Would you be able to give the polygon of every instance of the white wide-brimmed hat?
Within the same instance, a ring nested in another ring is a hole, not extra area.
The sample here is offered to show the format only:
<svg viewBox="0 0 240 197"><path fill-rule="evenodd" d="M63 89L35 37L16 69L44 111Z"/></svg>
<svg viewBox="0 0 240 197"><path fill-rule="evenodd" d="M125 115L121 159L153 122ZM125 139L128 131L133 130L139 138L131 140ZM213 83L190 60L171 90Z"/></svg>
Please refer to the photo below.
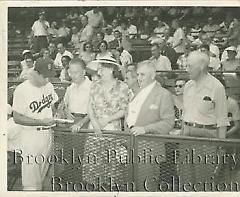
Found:
<svg viewBox="0 0 240 197"><path fill-rule="evenodd" d="M118 68L122 66L121 65L117 63L116 59L115 59L111 57L104 57L102 58L101 58L97 60L93 60L92 62L97 63L105 63L117 66Z"/></svg>

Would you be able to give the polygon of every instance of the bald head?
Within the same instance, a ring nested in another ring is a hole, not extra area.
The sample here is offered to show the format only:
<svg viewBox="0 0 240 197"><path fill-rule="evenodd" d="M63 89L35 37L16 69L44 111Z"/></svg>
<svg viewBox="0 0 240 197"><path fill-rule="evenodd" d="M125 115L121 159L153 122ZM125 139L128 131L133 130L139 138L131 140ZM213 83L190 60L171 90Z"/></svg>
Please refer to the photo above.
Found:
<svg viewBox="0 0 240 197"><path fill-rule="evenodd" d="M207 72L207 71L209 63L209 56L206 54L199 51L194 51L190 53L187 59L187 64L188 68L187 68L190 75L190 78L194 80L197 80L200 75L208 73Z"/></svg>

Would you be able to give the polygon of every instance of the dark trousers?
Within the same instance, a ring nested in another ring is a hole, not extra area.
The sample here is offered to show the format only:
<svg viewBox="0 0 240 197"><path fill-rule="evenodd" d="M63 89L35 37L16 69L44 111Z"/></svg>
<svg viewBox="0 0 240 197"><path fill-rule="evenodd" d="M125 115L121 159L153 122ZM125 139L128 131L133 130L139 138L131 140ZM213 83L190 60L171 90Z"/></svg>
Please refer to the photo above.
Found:
<svg viewBox="0 0 240 197"><path fill-rule="evenodd" d="M48 47L48 43L47 36L35 36L33 39L33 48L32 48L35 53L39 52L42 50L40 49L46 48Z"/></svg>

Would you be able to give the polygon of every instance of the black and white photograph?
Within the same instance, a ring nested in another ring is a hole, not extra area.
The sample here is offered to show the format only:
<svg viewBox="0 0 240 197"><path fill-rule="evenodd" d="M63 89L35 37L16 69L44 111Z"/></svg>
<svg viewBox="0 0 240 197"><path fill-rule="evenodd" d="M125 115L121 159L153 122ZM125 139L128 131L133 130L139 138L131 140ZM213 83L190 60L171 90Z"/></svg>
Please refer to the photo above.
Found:
<svg viewBox="0 0 240 197"><path fill-rule="evenodd" d="M41 5L26 3L22 6L11 5L7 6L7 48L7 63L3 62L2 67L6 65L7 85L6 99L7 113L7 127L4 135L7 142L6 152L6 189L8 193L13 191L32 192L73 192L78 193L95 192L130 193L140 192L145 193L155 192L156 196L168 192L175 193L194 192L228 192L237 193L240 189L240 2L236 6L218 5L212 6L180 4L163 5L143 3L139 4L114 2L110 4L98 3L85 4L78 2L69 4L65 1L63 5L53 3Z"/></svg>

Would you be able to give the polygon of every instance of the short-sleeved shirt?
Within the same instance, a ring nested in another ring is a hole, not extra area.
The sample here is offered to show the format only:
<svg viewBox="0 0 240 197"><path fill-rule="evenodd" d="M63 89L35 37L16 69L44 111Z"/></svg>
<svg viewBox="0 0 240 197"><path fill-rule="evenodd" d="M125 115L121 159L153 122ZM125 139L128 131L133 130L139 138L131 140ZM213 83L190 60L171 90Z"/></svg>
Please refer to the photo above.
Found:
<svg viewBox="0 0 240 197"><path fill-rule="evenodd" d="M46 21L41 22L38 20L36 21L35 21L32 27L32 30L34 34L34 36L47 36L48 33L47 28L48 28L50 27L48 22ZM41 23L44 23L46 27L46 28L43 27L45 26Z"/></svg>
<svg viewBox="0 0 240 197"><path fill-rule="evenodd" d="M56 93L52 84L51 83L47 83L47 84L41 87L37 87L31 84L29 80L26 80L18 86L17 87L14 93L13 102L13 110L30 118L39 119L48 118L52 118L53 114L52 113L52 106L58 99L58 97Z"/></svg>
<svg viewBox="0 0 240 197"><path fill-rule="evenodd" d="M104 20L102 12L93 13L95 12L92 10L89 11L84 14L88 17L88 24L93 27L98 27L103 20Z"/></svg>
<svg viewBox="0 0 240 197"><path fill-rule="evenodd" d="M195 81L191 80L187 82L184 88L184 93L183 98L184 102L183 113L183 119L185 122L196 123L206 125L217 125L217 127L225 126L229 125L227 114L227 102L225 90L222 84L214 77L208 73L203 79L199 82L198 87Z"/></svg>
<svg viewBox="0 0 240 197"><path fill-rule="evenodd" d="M86 77L82 84L78 85L76 83L72 83L67 89L64 97L64 101L67 107L71 113L76 113L87 114L89 98L91 85L93 83L87 78Z"/></svg>
<svg viewBox="0 0 240 197"><path fill-rule="evenodd" d="M80 32L80 42L87 41L89 41L93 34L93 30L92 26L88 25L86 25Z"/></svg>
<svg viewBox="0 0 240 197"><path fill-rule="evenodd" d="M100 81L93 83L91 88L90 95L90 104L92 108L94 115L97 119L106 118L110 117L116 113L121 110L126 110L128 104L129 98L129 90L126 84L120 80L116 80L116 82L113 87L108 91L110 92L105 93L102 82ZM114 130L118 130L121 129L121 123L120 118L119 120L115 120L110 123L104 128L106 129L110 128Z"/></svg>
<svg viewBox="0 0 240 197"><path fill-rule="evenodd" d="M184 40L185 39L185 35L183 30L182 28L178 28L174 33L173 38L173 46L175 46L178 42L179 44L180 40ZM175 51L177 52L175 53L184 53L185 44L183 41L181 44L176 47L174 47Z"/></svg>

